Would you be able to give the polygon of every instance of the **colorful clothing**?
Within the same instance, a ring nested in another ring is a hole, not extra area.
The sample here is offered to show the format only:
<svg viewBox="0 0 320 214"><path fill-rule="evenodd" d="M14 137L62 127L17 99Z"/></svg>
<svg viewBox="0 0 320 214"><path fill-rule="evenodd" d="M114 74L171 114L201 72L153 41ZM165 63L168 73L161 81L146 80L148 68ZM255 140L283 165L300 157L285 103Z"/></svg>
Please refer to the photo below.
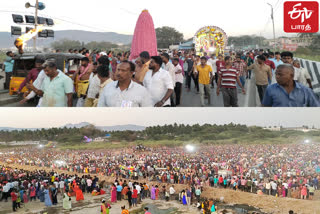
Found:
<svg viewBox="0 0 320 214"><path fill-rule="evenodd" d="M199 83L205 85L211 84L210 83L210 74L212 71L212 67L208 65L205 65L203 68L202 65L198 65L196 68L199 74Z"/></svg>
<svg viewBox="0 0 320 214"><path fill-rule="evenodd" d="M231 67L227 69L226 67L222 67L218 73L221 78L221 87L226 88L236 88L237 80L237 79L239 76L239 72L236 68L232 67ZM219 179L219 183L221 183L223 182L223 178L221 181Z"/></svg>
<svg viewBox="0 0 320 214"><path fill-rule="evenodd" d="M52 202L49 194L49 190L47 189L44 190L45 205L45 206L50 207L52 206Z"/></svg>
<svg viewBox="0 0 320 214"><path fill-rule="evenodd" d="M113 203L117 201L117 192L116 187L113 186L111 189L111 202Z"/></svg>
<svg viewBox="0 0 320 214"><path fill-rule="evenodd" d="M233 63L233 65L239 73L239 76L245 76L246 74L246 69L245 71L246 66L245 62L241 61L240 62L236 61Z"/></svg>

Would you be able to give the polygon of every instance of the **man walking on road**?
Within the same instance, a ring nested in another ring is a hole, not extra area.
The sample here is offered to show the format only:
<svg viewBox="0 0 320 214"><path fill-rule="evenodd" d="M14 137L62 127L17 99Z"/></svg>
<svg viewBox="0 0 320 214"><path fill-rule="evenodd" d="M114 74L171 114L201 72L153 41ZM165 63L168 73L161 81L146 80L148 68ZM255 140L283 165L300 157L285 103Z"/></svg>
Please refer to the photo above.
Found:
<svg viewBox="0 0 320 214"><path fill-rule="evenodd" d="M195 87L197 90L198 93L199 91L199 84L197 79L193 74L193 70L194 62L192 56L193 55L189 55L188 59L186 61L188 65L187 73L186 75L187 87L188 87L187 91L190 92L191 88L191 79L193 79L195 86Z"/></svg>
<svg viewBox="0 0 320 214"><path fill-rule="evenodd" d="M220 87L221 89L223 94L223 98L224 106L227 107L238 107L238 100L237 95L236 82L241 87L243 95L244 94L246 93L244 88L241 83L239 77L239 73L232 65L231 57L227 56L226 58L225 56L225 67L222 67L218 73L219 75L217 91L216 92L218 97L220 93Z"/></svg>
<svg viewBox="0 0 320 214"><path fill-rule="evenodd" d="M281 60L284 62L282 63L289 64L293 65L293 53L291 52L282 52L281 55ZM294 69L294 80L297 81L299 80L300 76L299 70L295 68Z"/></svg>
<svg viewBox="0 0 320 214"><path fill-rule="evenodd" d="M135 65L131 62L127 61L123 61L123 62L119 64L117 68L116 75L117 81L106 83L106 86L100 85L105 88L99 95L98 107L121 107L125 108L138 107L152 107L153 105L151 97L146 88L137 83L132 80L132 76L135 70ZM107 82L106 78L103 79ZM107 76L103 75L99 77ZM102 80L102 78L99 79Z"/></svg>
<svg viewBox="0 0 320 214"><path fill-rule="evenodd" d="M305 86L311 88L309 89L313 89L312 83L311 81L311 77L309 73L306 69L301 67L299 60L294 60L293 63L294 68L296 71L297 69L300 74L298 80L299 83Z"/></svg>
<svg viewBox="0 0 320 214"><path fill-rule="evenodd" d="M174 89L176 98L175 102L177 107L178 105L179 107L181 99L182 87L183 81L182 68L179 64L179 60L178 58L174 58L172 62L173 62L174 67L175 79L175 85Z"/></svg>
<svg viewBox="0 0 320 214"><path fill-rule="evenodd" d="M168 71L162 69L161 66L163 62L161 57L159 56L152 56L151 59L149 67L150 69L146 74L144 79L143 84L147 89L151 96L153 104L156 107L170 107L170 97L172 94L174 89L173 85L172 80Z"/></svg>
<svg viewBox="0 0 320 214"><path fill-rule="evenodd" d="M201 106L204 107L205 105L205 90L208 97L208 105L211 105L211 100L210 85L210 81L213 77L212 72L212 68L211 66L207 64L207 58L205 57L201 57L201 64L196 67L196 70L199 76L199 84L200 92Z"/></svg>
<svg viewBox="0 0 320 214"><path fill-rule="evenodd" d="M255 74L256 84L258 90L260 101L261 102L262 102L264 95L269 83L269 78L271 81L272 77L272 74L270 66L266 65L265 62L265 57L262 55L261 55L257 57L257 63L254 64L248 67L248 70L253 70Z"/></svg>
<svg viewBox="0 0 320 214"><path fill-rule="evenodd" d="M269 59L269 55L268 53L264 53L263 55L265 58L265 64L269 66L272 70L271 69L272 73L273 74L274 74L276 67L275 68L275 63L271 60ZM269 80L268 78L269 86L272 82L272 76Z"/></svg>
<svg viewBox="0 0 320 214"><path fill-rule="evenodd" d="M176 75L174 69L175 71L175 66L169 61L170 59L169 55L167 53L163 53L161 57L163 61L164 66L164 70L165 70L169 72L171 79L172 77L173 88L175 88L176 78L175 80ZM171 107L175 107L176 106L175 103L176 103L175 100L175 93L172 93L171 98L170 96Z"/></svg>
<svg viewBox="0 0 320 214"><path fill-rule="evenodd" d="M254 62L252 58L250 57L250 53L248 53L250 52L246 53L245 61L247 65L247 67L251 66ZM253 71L249 70L247 71L247 75L246 79L251 79L251 72Z"/></svg>
<svg viewBox="0 0 320 214"><path fill-rule="evenodd" d="M235 63L234 61L233 65L237 70L239 73L239 78L242 85L244 88L246 79L247 74L246 69L247 71L246 67L247 67L246 63L242 61L240 55L237 55L236 58Z"/></svg>

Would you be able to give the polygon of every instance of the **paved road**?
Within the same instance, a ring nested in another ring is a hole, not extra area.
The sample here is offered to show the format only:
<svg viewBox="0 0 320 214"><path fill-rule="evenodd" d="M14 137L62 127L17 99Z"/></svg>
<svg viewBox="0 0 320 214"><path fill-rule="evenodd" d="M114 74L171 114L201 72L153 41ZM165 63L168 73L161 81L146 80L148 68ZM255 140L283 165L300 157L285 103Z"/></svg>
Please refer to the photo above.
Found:
<svg viewBox="0 0 320 214"><path fill-rule="evenodd" d="M254 84L254 79L250 79L252 80L247 80L245 85L246 91L246 95L241 94L243 93L238 93L238 103L239 107L256 107L256 88ZM184 85L183 87L181 103L181 107L201 107L200 98L200 94L196 94L196 90L194 85L192 82L191 90L192 91L188 92ZM206 105L206 107L224 107L222 94L221 92L219 96L216 95L216 85L215 83L215 88L211 89L211 105ZM208 103L208 100L205 100L206 104Z"/></svg>
<svg viewBox="0 0 320 214"><path fill-rule="evenodd" d="M246 95L241 94L243 93L238 93L238 103L239 107L257 107L256 103L258 103L256 99L256 88L254 82L254 78L247 81L245 86L246 90ZM200 98L200 94L197 94L193 82L191 86L192 87L191 91L187 92L185 85L183 85L181 101L181 107L201 107ZM30 102L32 103L27 103L23 105L20 105L16 97L11 97L6 93L0 93L0 107L33 107L37 104ZM216 94L216 88L211 89L211 105L205 107L224 107L223 104L222 92L219 97ZM206 103L208 102L206 99Z"/></svg>

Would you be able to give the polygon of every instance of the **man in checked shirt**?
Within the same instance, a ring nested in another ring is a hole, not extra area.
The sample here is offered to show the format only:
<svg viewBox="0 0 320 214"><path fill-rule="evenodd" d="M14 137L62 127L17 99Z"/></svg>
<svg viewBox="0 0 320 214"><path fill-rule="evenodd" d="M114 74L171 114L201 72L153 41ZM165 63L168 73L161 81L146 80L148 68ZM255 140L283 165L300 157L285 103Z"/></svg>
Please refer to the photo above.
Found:
<svg viewBox="0 0 320 214"><path fill-rule="evenodd" d="M239 55L237 55L235 61L234 60L233 65L239 72L239 78L242 85L244 87L245 85L247 73L247 67L246 63L242 60L241 61L241 56Z"/></svg>

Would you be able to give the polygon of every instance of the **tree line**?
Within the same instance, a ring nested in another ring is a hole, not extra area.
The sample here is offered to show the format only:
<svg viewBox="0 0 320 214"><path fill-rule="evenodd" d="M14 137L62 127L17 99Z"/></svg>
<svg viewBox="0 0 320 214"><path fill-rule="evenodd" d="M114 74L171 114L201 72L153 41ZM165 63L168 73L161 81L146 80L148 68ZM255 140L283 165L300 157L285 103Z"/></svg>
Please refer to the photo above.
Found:
<svg viewBox="0 0 320 214"><path fill-rule="evenodd" d="M63 51L67 51L69 49L80 49L84 47L90 50L103 50L122 49L126 51L130 49L130 44L126 46L120 47L119 45L111 43L106 41L98 42L94 41L87 43L82 42L73 40L65 39L61 39L63 40L56 41L51 44L51 47L55 49L59 49ZM180 32L176 29L172 27L167 26L163 26L155 29L156 34L157 38L157 44L158 48L162 49L166 49L173 45L178 45L187 41L191 41L194 38L184 39L184 34ZM236 48L250 47L255 47L256 45L263 46L266 39L267 38L259 36L253 35L245 35L241 36L232 36L228 37L228 45L232 45Z"/></svg>
<svg viewBox="0 0 320 214"><path fill-rule="evenodd" d="M232 139L245 140L270 139L280 137L288 138L289 137L297 137L307 135L302 132L296 131L272 131L264 129L261 127L253 126L249 127L245 125L235 124L232 123L223 125L217 125L207 124L201 125L197 124L193 125L175 124L148 127L142 131L115 131L109 132L98 129L93 125L80 128L69 128L65 127L61 128L57 128L32 130L22 130L6 131L4 130L0 131L0 141L6 142L17 141L38 141L42 140L55 141L61 143L79 143L83 141L84 135L90 138L103 137L110 133L109 141L125 141L129 142L150 140L155 141L167 140L190 141L196 141L201 142L211 140L225 140ZM320 136L320 131L308 132L308 136Z"/></svg>

